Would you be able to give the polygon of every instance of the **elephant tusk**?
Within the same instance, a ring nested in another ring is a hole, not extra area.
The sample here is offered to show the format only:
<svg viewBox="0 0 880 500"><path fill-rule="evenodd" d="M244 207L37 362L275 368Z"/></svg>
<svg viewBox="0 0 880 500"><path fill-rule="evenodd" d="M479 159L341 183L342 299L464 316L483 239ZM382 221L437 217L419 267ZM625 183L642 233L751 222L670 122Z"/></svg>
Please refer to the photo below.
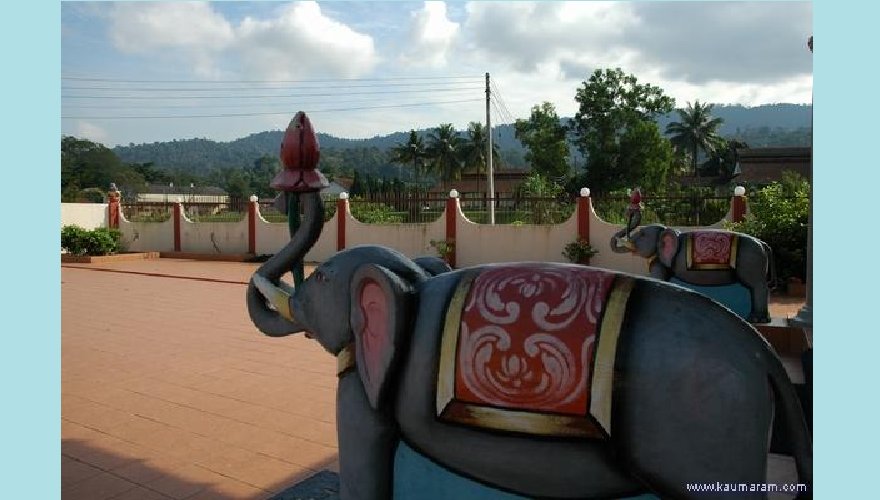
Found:
<svg viewBox="0 0 880 500"><path fill-rule="evenodd" d="M354 343L351 343L344 348L337 355L337 376L339 377L347 371L355 366L355 360Z"/></svg>
<svg viewBox="0 0 880 500"><path fill-rule="evenodd" d="M631 251L629 252L634 252L636 249L634 244L630 238L623 236L625 237L617 237L615 240L615 246L619 249L625 249Z"/></svg>
<svg viewBox="0 0 880 500"><path fill-rule="evenodd" d="M291 294L279 287L274 285L270 280L258 274L252 275L252 282L258 290L269 302L277 311L280 315L291 322L295 322L290 306Z"/></svg>

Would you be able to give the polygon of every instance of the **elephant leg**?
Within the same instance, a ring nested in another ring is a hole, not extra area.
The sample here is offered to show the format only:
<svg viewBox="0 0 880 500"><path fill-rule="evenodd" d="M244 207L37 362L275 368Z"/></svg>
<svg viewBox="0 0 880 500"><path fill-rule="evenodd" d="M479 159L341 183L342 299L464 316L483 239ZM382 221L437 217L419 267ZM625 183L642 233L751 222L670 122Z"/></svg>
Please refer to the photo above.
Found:
<svg viewBox="0 0 880 500"><path fill-rule="evenodd" d="M769 312L769 290L766 281L762 281L749 287L750 289L752 301L752 312L748 321L755 323L769 323L771 320Z"/></svg>
<svg viewBox="0 0 880 500"><path fill-rule="evenodd" d="M375 411L370 407L361 381L356 371L350 371L340 377L337 395L337 424L340 470L340 496L342 500L357 499L389 499L392 494L394 455L398 440L398 433L396 427L387 416Z"/></svg>
<svg viewBox="0 0 880 500"><path fill-rule="evenodd" d="M769 295L769 289L767 281L768 257L762 246L756 243L752 245L741 245L737 265L737 279L750 290L752 301L752 311L748 321L755 323L770 323L770 316L768 307Z"/></svg>
<svg viewBox="0 0 880 500"><path fill-rule="evenodd" d="M670 269L665 266L659 260L655 260L649 264L649 272L651 277L660 280L664 281L668 281L671 277L671 273Z"/></svg>

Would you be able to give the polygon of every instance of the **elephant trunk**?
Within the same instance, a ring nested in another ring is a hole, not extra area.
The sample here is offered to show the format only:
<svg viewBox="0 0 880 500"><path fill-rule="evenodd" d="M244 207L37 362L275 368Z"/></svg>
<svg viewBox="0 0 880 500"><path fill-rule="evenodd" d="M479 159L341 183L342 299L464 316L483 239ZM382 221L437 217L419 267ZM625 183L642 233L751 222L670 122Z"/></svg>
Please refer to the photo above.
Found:
<svg viewBox="0 0 880 500"><path fill-rule="evenodd" d="M316 242L321 233L324 216L323 204L318 191L303 194L304 210L304 222L287 245L258 268L253 275L247 289L247 305L251 320L260 331L269 336L278 337L302 331L303 327L292 314L295 307L294 288L282 281L281 277L292 268L293 264L302 260L308 251Z"/></svg>
<svg viewBox="0 0 880 500"><path fill-rule="evenodd" d="M628 230L625 228L616 232L612 237L610 242L610 246L613 252L618 253L630 253L634 251L633 243L628 239L623 238L628 235Z"/></svg>

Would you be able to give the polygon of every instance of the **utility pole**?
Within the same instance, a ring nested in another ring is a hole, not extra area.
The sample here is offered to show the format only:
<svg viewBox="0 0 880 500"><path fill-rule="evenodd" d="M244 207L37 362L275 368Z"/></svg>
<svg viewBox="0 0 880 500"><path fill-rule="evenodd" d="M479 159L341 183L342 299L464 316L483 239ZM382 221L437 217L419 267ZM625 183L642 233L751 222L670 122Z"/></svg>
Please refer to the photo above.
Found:
<svg viewBox="0 0 880 500"><path fill-rule="evenodd" d="M485 75L486 85L486 117L488 141L487 142L487 160L488 194L487 199L489 206L490 224L495 225L495 211L494 188L493 161L492 153L493 149L493 144L491 123L490 102L491 97L490 82L490 75L487 71Z"/></svg>
<svg viewBox="0 0 880 500"><path fill-rule="evenodd" d="M813 103L811 98L811 117L810 140L810 191L809 200L808 233L807 243L806 300L805 305L801 308L795 317L790 320L794 325L812 329L813 283L812 263L813 251L813 194L815 185L813 172L814 168L813 161ZM808 41L808 47L811 53L813 53L813 36L811 35Z"/></svg>

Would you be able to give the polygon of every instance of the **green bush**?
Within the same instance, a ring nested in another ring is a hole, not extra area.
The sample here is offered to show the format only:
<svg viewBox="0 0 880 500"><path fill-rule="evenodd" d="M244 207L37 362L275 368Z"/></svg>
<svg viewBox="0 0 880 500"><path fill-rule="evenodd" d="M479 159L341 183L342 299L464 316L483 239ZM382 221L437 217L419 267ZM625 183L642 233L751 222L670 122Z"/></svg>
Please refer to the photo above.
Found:
<svg viewBox="0 0 880 500"><path fill-rule="evenodd" d="M116 253L122 250L121 239L121 234L117 229L99 228L89 231L75 225L68 225L61 228L61 248L71 254L76 255L86 255L95 256L106 255Z"/></svg>
<svg viewBox="0 0 880 500"><path fill-rule="evenodd" d="M384 203L374 202L365 202L358 197L352 197L350 205L350 209L352 214L358 221L369 224L381 224L402 223L404 219L404 214L395 211L390 207Z"/></svg>
<svg viewBox="0 0 880 500"><path fill-rule="evenodd" d="M455 249L455 241L439 240L430 240L430 246L434 248L437 252L439 257L443 259L448 262L454 253Z"/></svg>
<svg viewBox="0 0 880 500"><path fill-rule="evenodd" d="M564 248L562 255L572 263L587 264L590 258L599 252L594 248L584 239L578 238L578 239L567 244Z"/></svg>
<svg viewBox="0 0 880 500"><path fill-rule="evenodd" d="M785 172L781 182L775 182L757 191L749 197L749 212L743 222L725 224L729 229L753 235L771 246L778 279L785 283L791 276L805 281L807 264L806 259L809 213L809 182L803 177L793 173Z"/></svg>

